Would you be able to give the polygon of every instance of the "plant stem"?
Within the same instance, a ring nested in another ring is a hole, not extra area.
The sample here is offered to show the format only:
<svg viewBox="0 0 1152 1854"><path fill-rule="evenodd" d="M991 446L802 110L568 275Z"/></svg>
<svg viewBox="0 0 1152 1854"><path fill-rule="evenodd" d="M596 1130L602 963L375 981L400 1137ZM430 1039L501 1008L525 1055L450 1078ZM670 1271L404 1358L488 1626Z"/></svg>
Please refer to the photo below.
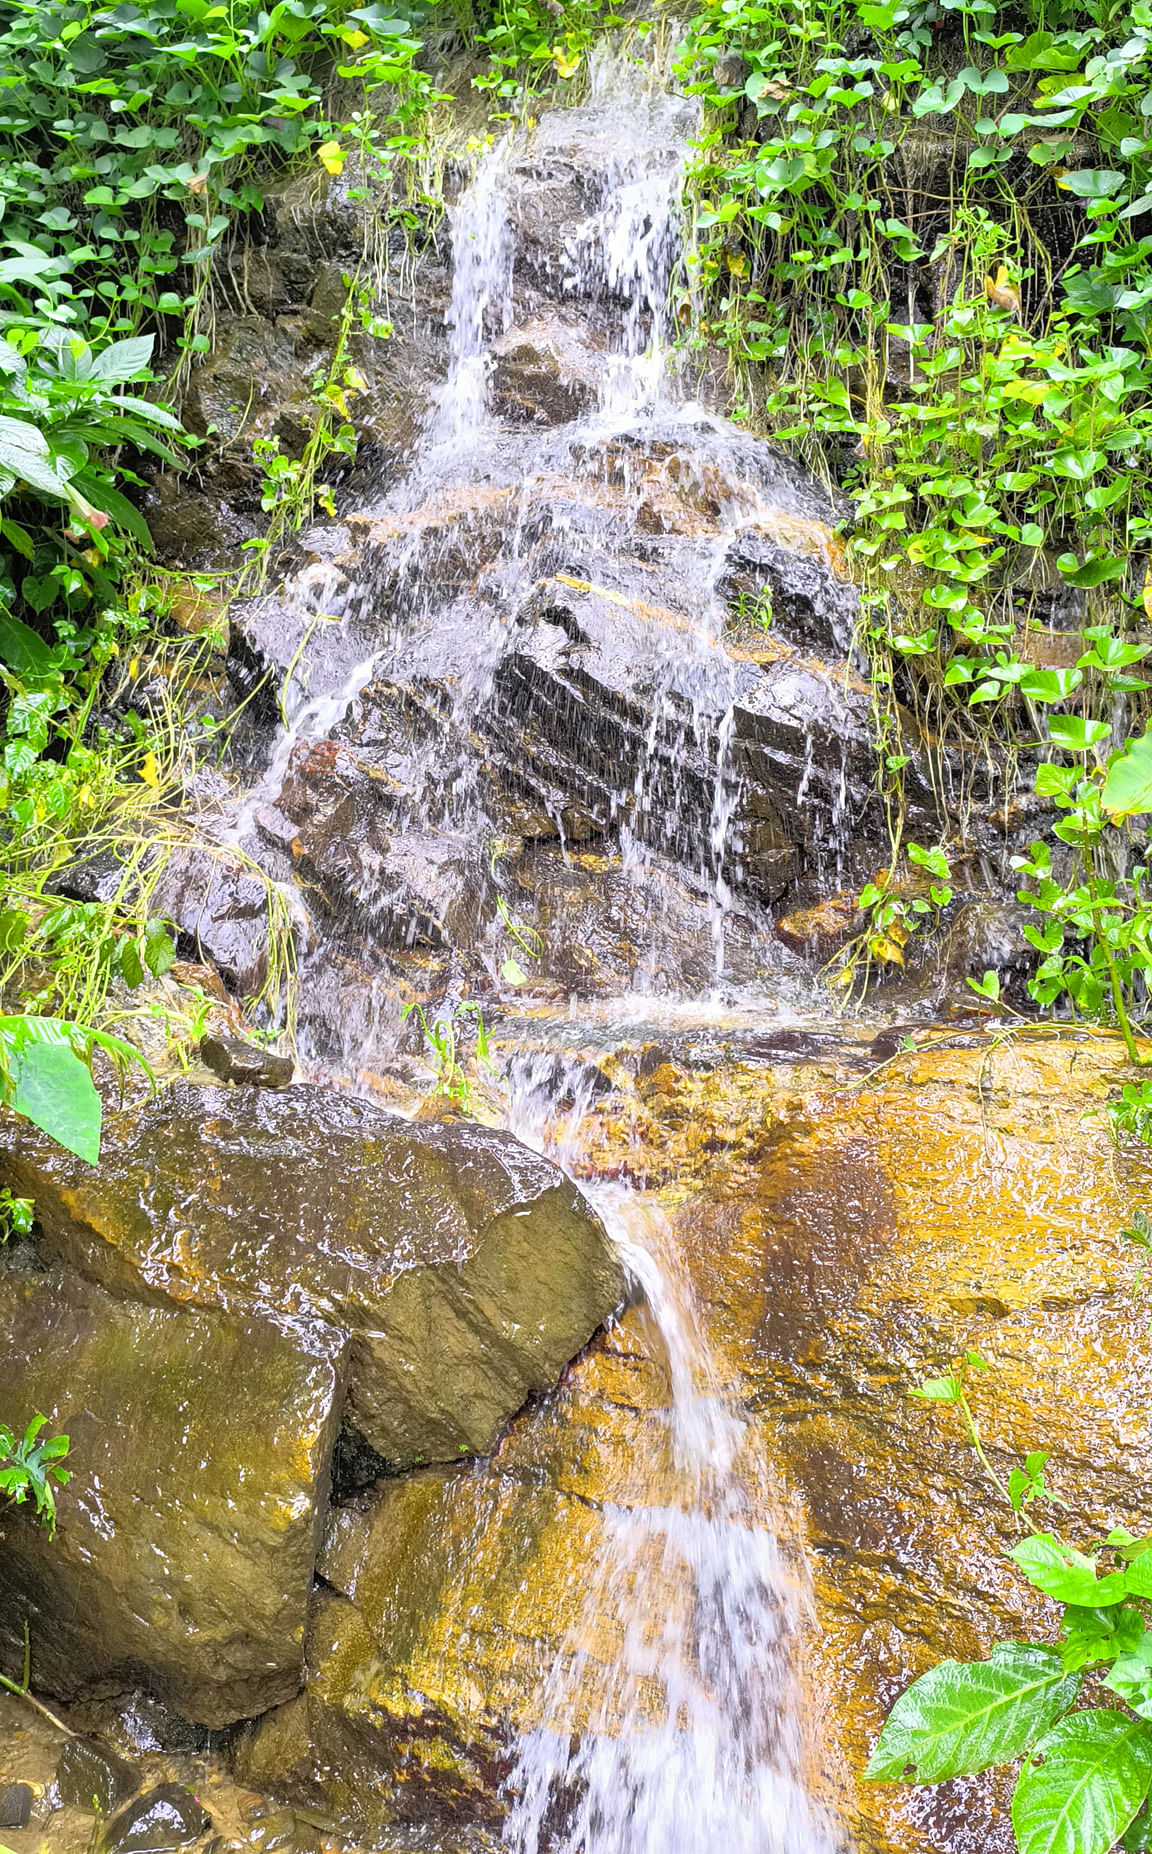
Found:
<svg viewBox="0 0 1152 1854"><path fill-rule="evenodd" d="M0 1673L0 1686L22 1700L39 1713L57 1729L68 1736L76 1735L73 1729L28 1692L26 1688L17 1684Z"/></svg>

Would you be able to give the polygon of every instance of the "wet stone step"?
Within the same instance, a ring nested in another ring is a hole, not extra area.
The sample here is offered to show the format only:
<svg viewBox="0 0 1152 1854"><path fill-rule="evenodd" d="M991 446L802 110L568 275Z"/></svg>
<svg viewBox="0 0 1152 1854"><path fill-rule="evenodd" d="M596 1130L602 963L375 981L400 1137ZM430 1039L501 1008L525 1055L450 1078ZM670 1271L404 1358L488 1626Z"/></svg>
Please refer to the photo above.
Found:
<svg viewBox="0 0 1152 1854"><path fill-rule="evenodd" d="M199 1839L211 1825L209 1816L192 1793L181 1785L169 1783L154 1788L129 1806L111 1822L100 1840L100 1854L163 1854Z"/></svg>
<svg viewBox="0 0 1152 1854"><path fill-rule="evenodd" d="M139 1789L141 1774L138 1769L95 1739L76 1736L66 1740L56 1771L55 1782L61 1804L107 1816L126 1802Z"/></svg>

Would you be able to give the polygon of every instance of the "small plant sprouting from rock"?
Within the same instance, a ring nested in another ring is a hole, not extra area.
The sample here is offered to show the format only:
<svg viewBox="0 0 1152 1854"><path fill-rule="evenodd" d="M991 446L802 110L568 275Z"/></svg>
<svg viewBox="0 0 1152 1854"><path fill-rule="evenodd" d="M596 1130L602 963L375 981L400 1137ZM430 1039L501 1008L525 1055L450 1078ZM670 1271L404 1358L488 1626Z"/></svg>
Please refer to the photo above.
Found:
<svg viewBox="0 0 1152 1854"><path fill-rule="evenodd" d="M9 1190L0 1190L0 1242L5 1242L10 1235L25 1235L30 1232L34 1219L34 1200L16 1196Z"/></svg>
<svg viewBox="0 0 1152 1854"><path fill-rule="evenodd" d="M494 1068L489 1040L479 1005L473 1001L465 1001L446 1008L430 1021L418 1003L407 1005L402 1012L403 1020L415 1014L422 1031L426 1048L432 1060L436 1077L431 1093L455 1101L464 1113L472 1113L472 1085L460 1059L460 1033L464 1020L475 1016L474 1056L477 1063L488 1070Z"/></svg>
<svg viewBox="0 0 1152 1854"><path fill-rule="evenodd" d="M1120 1096L1106 1103L1105 1110L1112 1136L1117 1141L1122 1134L1128 1134L1148 1143L1152 1143L1152 1080L1139 1083L1128 1083L1123 1086ZM1137 1217L1144 1215L1138 1212Z"/></svg>
<svg viewBox="0 0 1152 1854"><path fill-rule="evenodd" d="M887 965L903 967L905 948L914 934L935 923L952 898L951 869L945 849L939 845L928 848L909 842L906 859L927 878L927 894L913 892L913 879L909 870L901 879L896 862L862 889L858 905L865 922L861 931L837 954L829 970L829 983L851 998L858 981L865 992L873 969Z"/></svg>
<svg viewBox="0 0 1152 1854"><path fill-rule="evenodd" d="M864 1775L874 1782L934 1783L1021 1761L1010 1811L1019 1854L1106 1854L1119 1844L1128 1851L1152 1848L1152 1819L1146 1807L1152 1783L1152 1538L1138 1539L1121 1526L1086 1553L1032 1524L1028 1509L1035 1503L1061 1508L1065 1504L1044 1481L1048 1452L1034 1451L1004 1479L990 1462L965 1389L965 1371L989 1369L980 1355L969 1351L962 1366L949 1376L927 1380L912 1394L954 1407L982 1468L1028 1534L1008 1554L1032 1585L1062 1606L1058 1644L1001 1642L983 1662L943 1661L913 1682L889 1713ZM1121 1703L1082 1707L1084 1677Z"/></svg>
<svg viewBox="0 0 1152 1854"><path fill-rule="evenodd" d="M70 1446L68 1434L60 1434L41 1442L36 1439L48 1421L44 1414L36 1413L29 1422L22 1437L0 1423L0 1493L19 1506L30 1498L34 1501L35 1509L49 1536L54 1534L56 1522L56 1506L52 1480L63 1486L72 1476L62 1465Z"/></svg>

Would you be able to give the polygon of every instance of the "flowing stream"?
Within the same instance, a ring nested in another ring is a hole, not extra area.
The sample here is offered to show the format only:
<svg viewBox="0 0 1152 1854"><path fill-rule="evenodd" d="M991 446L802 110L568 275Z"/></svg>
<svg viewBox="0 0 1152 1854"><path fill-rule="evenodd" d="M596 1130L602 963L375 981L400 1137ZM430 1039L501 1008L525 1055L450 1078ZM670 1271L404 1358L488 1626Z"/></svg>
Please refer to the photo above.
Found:
<svg viewBox="0 0 1152 1854"><path fill-rule="evenodd" d="M593 60L587 101L481 153L452 210L446 374L427 411L423 439L403 481L383 487L374 514L381 536L373 575L350 580L323 568L301 576L291 594L306 642L285 679L286 718L258 788L230 828L229 841L259 853L301 755L330 737L377 685L451 663L452 727L436 751L414 750L418 773L401 808L402 830L482 842L494 829L467 757L453 756L451 739L486 726L517 624L549 574L577 587L595 575L623 610L636 587L619 577L621 531L642 560L672 561L676 588L650 665L651 715L631 774L611 796L625 882L639 891L671 850L703 899L708 951L701 982L682 994L674 921L615 1007L622 1019L650 1009L724 1019L731 831L740 785L734 757L735 670L719 642L725 611L715 585L731 538L777 511L793 492L762 449L685 397L669 365L670 301L681 258L680 199L697 113L636 60L602 52ZM835 1840L806 1797L795 1658L805 1610L804 1580L762 1447L712 1346L672 1229L642 1194L592 1186L646 1308L648 1341L667 1366L661 1477L648 1498L604 1502L599 1540L580 1569L570 1641L541 1681L537 1722L512 1747L504 1776L502 1845L515 1854L751 1854L822 1854ZM580 306L559 328L574 344L555 361L557 390L580 392L580 410L543 430L508 424L492 401L529 264L559 303ZM586 1099L581 1064L527 1050L506 1060L509 1127L564 1161L579 1152ZM676 489L715 511L704 539L644 539L642 458L669 455ZM605 1616L619 1627L619 1652L611 1669L593 1668L582 1642ZM464 591L450 561L461 530L439 519L463 497L471 511L462 533L476 556ZM333 1068L356 1075L378 1060L347 1031ZM543 263L527 237L540 213L562 216ZM395 904L371 885L366 908L378 928ZM576 823L556 804L561 854ZM693 805L679 788L679 765L692 766ZM581 502L566 485L590 485Z"/></svg>

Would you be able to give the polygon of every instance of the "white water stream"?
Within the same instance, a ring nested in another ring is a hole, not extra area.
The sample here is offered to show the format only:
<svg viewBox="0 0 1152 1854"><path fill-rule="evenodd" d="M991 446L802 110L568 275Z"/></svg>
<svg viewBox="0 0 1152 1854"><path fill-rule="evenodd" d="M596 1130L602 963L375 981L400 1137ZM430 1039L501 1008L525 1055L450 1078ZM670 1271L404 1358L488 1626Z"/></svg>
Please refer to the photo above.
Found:
<svg viewBox="0 0 1152 1854"><path fill-rule="evenodd" d="M807 1594L794 1563L785 1564L776 1528L793 1534L758 1437L720 1373L697 1300L667 1220L644 1196L615 1186L590 1191L651 1317L668 1370L667 1438L673 1495L661 1504L607 1507L600 1546L588 1568L568 1651L558 1656L543 1698L548 1723L522 1735L505 1789L511 1805L502 1837L509 1854L780 1854L832 1854L835 1834L806 1796L796 1652L806 1616ZM566 1075L530 1059L513 1064L510 1129L563 1164L579 1149L582 1122L590 1105L586 1070L574 1062ZM581 1646L604 1615L623 1624L623 1650L591 1720L581 1718L587 1654ZM554 1110L558 1088L572 1104L562 1118Z"/></svg>
<svg viewBox="0 0 1152 1854"><path fill-rule="evenodd" d="M578 1607L623 1623L623 1650L596 1715L577 1728L580 1651L560 1655L543 1696L546 1721L514 1746L503 1846L513 1854L823 1854L832 1844L805 1797L794 1657L804 1601L782 1564L771 1478L734 1392L722 1383L688 1281L663 1222L637 1198L610 1193L597 1199L650 1311L672 1384L667 1423L674 1495L663 1504L609 1507ZM429 409L420 456L380 507L400 519L461 484L496 483L521 496L618 432L643 442L671 420L705 480L727 497L714 558L759 508L753 477L723 477L736 433L709 449L721 423L677 401L667 364L669 290L680 255L679 207L694 113L631 61L599 55L585 105L547 114L532 140L532 158L546 171L576 143L595 152L602 189L564 239L562 288L603 303L608 336L595 408L573 423L501 446L489 402L494 343L510 323L517 252L511 207L520 150L511 139L482 154L452 213L453 289L447 318L449 370ZM285 694L288 716L259 789L234 826L230 840L243 844L260 804L275 804L296 745L323 738L408 637L425 653L435 650L439 563L434 550L409 533L387 633L315 694L299 675ZM718 644L711 582L700 584L701 622L671 631L663 687L657 686L650 741L631 796L633 818L668 801L650 790L658 730L679 729L698 755L706 736L693 676L710 676L710 700L731 665ZM732 766L734 689L713 728L711 813L695 851L698 878L711 888L716 973L723 971L725 918L731 898L721 870L740 783ZM475 666L458 701L476 713L506 645L506 610L527 595L516 507L509 512L489 611L474 597L464 619L475 628ZM556 1091L527 1065L513 1089L512 1129L530 1141L555 1147ZM325 582L314 595L338 616L372 604L372 588L354 587L337 596ZM652 852L625 818L620 834L626 867L642 870ZM448 774L428 767L429 791ZM449 792L459 814L467 793Z"/></svg>

